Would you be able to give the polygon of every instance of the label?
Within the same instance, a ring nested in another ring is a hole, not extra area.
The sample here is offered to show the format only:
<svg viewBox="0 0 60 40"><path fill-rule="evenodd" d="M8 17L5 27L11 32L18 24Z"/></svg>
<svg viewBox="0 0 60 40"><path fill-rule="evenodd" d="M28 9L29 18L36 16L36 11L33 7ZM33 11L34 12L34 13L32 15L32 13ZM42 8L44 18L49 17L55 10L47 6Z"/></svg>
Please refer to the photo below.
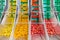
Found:
<svg viewBox="0 0 60 40"><path fill-rule="evenodd" d="M35 0L33 1L31 0L32 2L31 1L32 5L31 10L32 8L31 13L31 19L32 23L38 23L39 21L39 0Z"/></svg>

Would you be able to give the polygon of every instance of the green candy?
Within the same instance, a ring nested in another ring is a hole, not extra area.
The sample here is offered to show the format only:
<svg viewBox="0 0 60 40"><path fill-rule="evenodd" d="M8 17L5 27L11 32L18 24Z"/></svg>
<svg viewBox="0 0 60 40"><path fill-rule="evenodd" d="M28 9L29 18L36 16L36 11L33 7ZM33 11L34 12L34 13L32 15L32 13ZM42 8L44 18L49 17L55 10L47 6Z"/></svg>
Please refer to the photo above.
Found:
<svg viewBox="0 0 60 40"><path fill-rule="evenodd" d="M50 4L50 0L49 1L47 0L43 0L43 6L44 18L46 19L50 19L51 17L51 13L50 10L51 12Z"/></svg>
<svg viewBox="0 0 60 40"><path fill-rule="evenodd" d="M50 19L52 17L51 14L52 13L45 13L44 15L45 19Z"/></svg>
<svg viewBox="0 0 60 40"><path fill-rule="evenodd" d="M13 4L17 2L15 1L11 1L11 5L14 6L16 6L16 4Z"/></svg>
<svg viewBox="0 0 60 40"><path fill-rule="evenodd" d="M60 0L54 0L55 10L56 12L57 10L57 20L60 21Z"/></svg>
<svg viewBox="0 0 60 40"><path fill-rule="evenodd" d="M49 1L47 0L43 0L43 4L51 5L50 4L50 0Z"/></svg>
<svg viewBox="0 0 60 40"><path fill-rule="evenodd" d="M56 11L60 12L60 0L54 0L55 8Z"/></svg>

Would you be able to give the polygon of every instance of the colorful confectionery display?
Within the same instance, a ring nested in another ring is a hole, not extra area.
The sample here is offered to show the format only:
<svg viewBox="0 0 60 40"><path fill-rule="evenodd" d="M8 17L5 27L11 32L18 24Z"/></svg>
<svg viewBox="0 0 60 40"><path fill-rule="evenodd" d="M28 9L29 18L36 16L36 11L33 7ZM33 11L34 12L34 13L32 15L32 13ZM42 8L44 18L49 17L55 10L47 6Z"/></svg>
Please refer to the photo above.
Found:
<svg viewBox="0 0 60 40"><path fill-rule="evenodd" d="M0 0L0 40L60 40L60 0Z"/></svg>

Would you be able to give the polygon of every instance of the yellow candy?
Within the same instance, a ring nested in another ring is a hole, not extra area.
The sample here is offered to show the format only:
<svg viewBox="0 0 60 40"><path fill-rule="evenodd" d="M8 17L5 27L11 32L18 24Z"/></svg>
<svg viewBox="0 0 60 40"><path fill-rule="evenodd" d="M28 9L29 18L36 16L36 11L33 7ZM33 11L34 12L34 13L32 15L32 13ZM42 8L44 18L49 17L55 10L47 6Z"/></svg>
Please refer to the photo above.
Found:
<svg viewBox="0 0 60 40"><path fill-rule="evenodd" d="M21 8L21 11L25 12L24 11L28 11L28 8L26 7L25 8ZM23 10L25 10L23 11Z"/></svg>
<svg viewBox="0 0 60 40"><path fill-rule="evenodd" d="M28 0L19 0L22 2L28 2Z"/></svg>
<svg viewBox="0 0 60 40"><path fill-rule="evenodd" d="M13 10L13 8L16 12L16 6L11 6L11 9L9 10Z"/></svg>
<svg viewBox="0 0 60 40"><path fill-rule="evenodd" d="M9 10L12 12L16 12L16 8L15 10L11 9Z"/></svg>
<svg viewBox="0 0 60 40"><path fill-rule="evenodd" d="M28 22L28 17L19 17L22 18L17 21L24 23L23 22L25 23Z"/></svg>
<svg viewBox="0 0 60 40"><path fill-rule="evenodd" d="M28 11L28 5L26 4L22 4L21 6L21 10L24 10Z"/></svg>
<svg viewBox="0 0 60 40"><path fill-rule="evenodd" d="M26 13L27 14L28 12L28 10L27 10L23 12L25 16ZM27 15L26 15L26 16L27 16Z"/></svg>
<svg viewBox="0 0 60 40"><path fill-rule="evenodd" d="M15 3L11 3L14 5L16 5L16 2L13 2Z"/></svg>
<svg viewBox="0 0 60 40"><path fill-rule="evenodd" d="M12 27L9 25L4 25L3 29L1 29L0 33L1 33L0 36L4 36L9 37L11 32L12 31L10 31ZM7 27L8 26L10 27ZM3 32L1 32L1 31L2 31Z"/></svg>
<svg viewBox="0 0 60 40"><path fill-rule="evenodd" d="M18 38L24 38L26 40L28 39L28 16L21 15L20 18L18 19L18 24L16 24L16 28L14 32L14 36L17 40ZM19 23L20 21L21 23ZM20 18L22 18L20 19ZM22 24L22 23L24 23ZM25 22L26 22L26 23Z"/></svg>
<svg viewBox="0 0 60 40"><path fill-rule="evenodd" d="M15 38L21 38L22 37L25 38L27 40L28 37L28 16L22 15L20 15L18 20L18 24L16 24L16 28L14 33L14 36ZM25 24L22 24L24 22ZM19 22L21 22L20 24ZM27 22L25 23L25 22ZM20 18L21 18L21 19ZM27 24L26 24L27 23Z"/></svg>
<svg viewBox="0 0 60 40"><path fill-rule="evenodd" d="M13 23L14 21L14 19L12 18L6 18L8 19L4 22L9 23Z"/></svg>
<svg viewBox="0 0 60 40"><path fill-rule="evenodd" d="M12 0L15 1L17 0Z"/></svg>
<svg viewBox="0 0 60 40"><path fill-rule="evenodd" d="M28 24L19 24L19 25L18 27L18 23L16 27L16 28L14 33L16 34L14 34L15 38L24 37L28 36Z"/></svg>

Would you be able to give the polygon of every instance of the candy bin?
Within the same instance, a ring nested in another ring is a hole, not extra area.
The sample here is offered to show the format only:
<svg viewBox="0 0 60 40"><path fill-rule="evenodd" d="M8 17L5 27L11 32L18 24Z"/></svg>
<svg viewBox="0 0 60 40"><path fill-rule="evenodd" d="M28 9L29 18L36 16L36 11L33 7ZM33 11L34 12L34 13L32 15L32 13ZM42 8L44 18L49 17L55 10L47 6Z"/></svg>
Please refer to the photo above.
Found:
<svg viewBox="0 0 60 40"><path fill-rule="evenodd" d="M9 4L9 8L8 9L6 13L5 11L6 15L5 14L4 18L1 24L0 25L1 29L0 30L0 40L9 40L12 29L12 28L14 25L15 18L16 14L16 0L9 0L7 3ZM3 0L1 1L5 2Z"/></svg>
<svg viewBox="0 0 60 40"><path fill-rule="evenodd" d="M47 0L43 0L43 10L44 20L46 27L47 31L48 35L47 33L48 37L47 39L50 40L60 40L59 38L60 32L59 27L60 29L58 21L55 14L55 10L53 8L52 10L52 5L55 6L51 3L54 1L50 0L49 1ZM53 12L52 13L52 11L53 11Z"/></svg>
<svg viewBox="0 0 60 40"><path fill-rule="evenodd" d="M14 31L14 39L17 40L28 40L28 34L29 36L28 30L29 26L28 22L29 22L28 9L28 0L20 0L20 5L19 3L20 7L19 5L20 9L18 13L18 17L17 21L18 19L15 30Z"/></svg>
<svg viewBox="0 0 60 40"><path fill-rule="evenodd" d="M45 34L44 29L44 25L42 21L43 20L42 17L42 11L38 8L40 8L40 6L39 2L41 1L42 2L41 0L31 0L31 20L30 18L31 22L31 40L45 40ZM41 5L42 5L42 4L41 3ZM41 12L40 13L40 11L41 11ZM40 14L41 14L41 15L40 16Z"/></svg>

